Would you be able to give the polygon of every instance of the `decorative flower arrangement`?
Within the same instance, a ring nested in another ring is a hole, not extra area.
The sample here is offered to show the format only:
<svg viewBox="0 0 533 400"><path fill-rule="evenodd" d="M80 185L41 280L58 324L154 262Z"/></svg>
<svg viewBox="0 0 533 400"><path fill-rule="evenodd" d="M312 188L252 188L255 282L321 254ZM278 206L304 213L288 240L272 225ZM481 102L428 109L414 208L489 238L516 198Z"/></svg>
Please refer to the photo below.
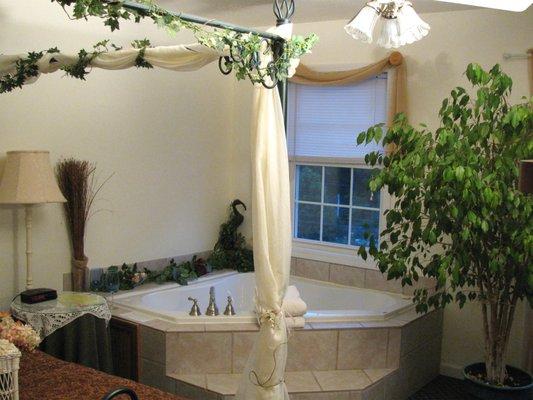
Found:
<svg viewBox="0 0 533 400"><path fill-rule="evenodd" d="M9 347L2 341L6 341L12 344L21 350L32 351L38 346L41 341L39 334L29 325L26 325L18 321L14 321L9 313L0 313L0 356L4 355L3 351L8 351Z"/></svg>

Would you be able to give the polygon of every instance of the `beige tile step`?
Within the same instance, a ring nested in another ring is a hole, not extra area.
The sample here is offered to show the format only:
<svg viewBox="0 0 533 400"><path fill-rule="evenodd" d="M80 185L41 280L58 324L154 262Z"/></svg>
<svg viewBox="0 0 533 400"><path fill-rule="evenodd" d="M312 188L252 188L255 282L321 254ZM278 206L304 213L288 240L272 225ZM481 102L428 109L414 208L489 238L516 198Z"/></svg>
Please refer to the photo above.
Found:
<svg viewBox="0 0 533 400"><path fill-rule="evenodd" d="M374 389L396 370L390 369L366 369L364 370L343 370L286 372L285 381L292 399L300 400L315 399L343 399L352 400L380 398L365 394L376 391ZM219 399L231 399L236 392L241 378L241 374L205 374L185 375L172 374L168 376L178 381L193 386L199 389L204 389L206 393L217 394Z"/></svg>

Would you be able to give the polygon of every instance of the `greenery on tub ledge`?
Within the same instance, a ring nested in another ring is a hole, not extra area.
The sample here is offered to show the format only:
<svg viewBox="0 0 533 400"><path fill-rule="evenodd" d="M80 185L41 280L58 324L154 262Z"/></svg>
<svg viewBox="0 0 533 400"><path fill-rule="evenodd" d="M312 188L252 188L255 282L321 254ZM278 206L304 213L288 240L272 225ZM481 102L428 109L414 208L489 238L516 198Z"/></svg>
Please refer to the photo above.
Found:
<svg viewBox="0 0 533 400"><path fill-rule="evenodd" d="M237 52L231 57L224 57L224 70L234 72L238 80L248 79L253 83L261 83L265 77L274 75L280 81L288 77L291 66L291 61L311 52L319 38L313 33L306 37L295 36L285 41L275 61L263 68L258 66L260 54L273 55L273 46L264 47L264 40L256 34L244 34L224 29L211 29L189 22L170 14L150 0L137 0L149 7L147 12L141 13L124 7L122 1L109 2L101 0L52 0L60 5L71 19L87 19L92 16L102 18L105 25L113 31L120 29L120 20L139 22L145 18L151 19L158 27L163 28L173 35L184 29L191 31L199 43L207 47L220 52L231 50L232 53ZM27 80L38 75L38 62L45 53L59 53L58 47L42 51L27 52L27 57L17 60L15 73L0 77L0 93L9 92L24 85ZM62 68L68 76L83 80L90 71L89 65L91 60L103 51L109 51L106 46L109 40L103 40L93 47L93 51L80 49L77 62ZM140 50L136 62L137 68L153 68L144 58L144 51L151 46L149 39L133 41L132 47ZM113 46L116 52L119 47Z"/></svg>
<svg viewBox="0 0 533 400"><path fill-rule="evenodd" d="M174 282L183 285L188 285L189 282L195 280L199 277L207 274L211 269L207 264L205 260L194 255L192 259L178 264L172 258L169 262L162 270L151 270L144 267L141 272L136 263L129 265L125 263L120 266L111 266L103 273L99 280L91 283L91 291L102 292L109 292L108 277L113 274L118 274L119 286L119 290L130 290L146 283L154 282L160 284L168 282Z"/></svg>
<svg viewBox="0 0 533 400"><path fill-rule="evenodd" d="M112 274L119 274L119 290L130 290L145 283L154 282L160 284L167 282L175 282L181 285L185 285L201 276L205 275L213 270L228 269L233 269L239 272L249 272L254 270L253 259L253 251L247 247L245 237L238 230L244 221L244 215L238 211L238 206L242 206L246 211L246 205L241 201L237 199L230 204L230 214L227 221L220 225L219 237L211 254L206 261L195 254L191 260L176 264L173 259L161 270L154 271L146 268L140 271L136 263L129 265L125 263L120 266L111 266L104 272L98 281L91 282L91 291L104 292L109 292L108 278Z"/></svg>

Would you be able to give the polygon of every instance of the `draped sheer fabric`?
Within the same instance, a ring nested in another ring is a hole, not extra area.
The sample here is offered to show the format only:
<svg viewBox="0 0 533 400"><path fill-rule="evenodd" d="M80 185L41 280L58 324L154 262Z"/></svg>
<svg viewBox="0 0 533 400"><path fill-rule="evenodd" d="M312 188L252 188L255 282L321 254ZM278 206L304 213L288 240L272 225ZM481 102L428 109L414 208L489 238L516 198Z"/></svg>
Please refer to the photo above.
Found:
<svg viewBox="0 0 533 400"><path fill-rule="evenodd" d="M289 167L283 114L278 90L269 90L256 84L254 91L251 138L253 187L252 196L253 240L255 272L257 293L256 298L256 307L260 324L260 330L244 371L236 398L240 400L283 400L289 398L284 379L284 374L287 355L287 331L285 319L282 310L282 302L288 285L292 242L291 224ZM284 37L290 37L293 25L287 24L276 28L275 32Z"/></svg>
<svg viewBox="0 0 533 400"><path fill-rule="evenodd" d="M145 49L144 59L153 66L176 71L194 71L216 60L222 55L216 51L199 44L192 44L190 45L162 46ZM115 51L104 52L91 59L90 66L93 67L110 70L117 70L131 68L135 66L135 62L140 50L134 48ZM72 65L78 61L78 56L73 54L53 53L46 53L37 63L40 74L52 73L67 65ZM0 55L0 76L15 72L16 68L16 61L26 55L14 55L8 56ZM32 79L30 83L35 81L37 77Z"/></svg>

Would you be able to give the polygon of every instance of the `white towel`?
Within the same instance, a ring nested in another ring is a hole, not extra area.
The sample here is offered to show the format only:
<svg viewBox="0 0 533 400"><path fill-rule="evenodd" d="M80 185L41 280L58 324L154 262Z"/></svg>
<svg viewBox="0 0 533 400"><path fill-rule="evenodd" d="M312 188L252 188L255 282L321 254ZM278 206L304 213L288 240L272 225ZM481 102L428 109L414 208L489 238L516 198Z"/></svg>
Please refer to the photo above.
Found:
<svg viewBox="0 0 533 400"><path fill-rule="evenodd" d="M307 306L300 296L298 289L294 286L288 286L283 303L282 308L285 313L287 317L300 317L304 315L307 311Z"/></svg>
<svg viewBox="0 0 533 400"><path fill-rule="evenodd" d="M292 317L286 316L285 321L286 321L286 325L288 329L297 329L304 328L305 326L305 318L301 317Z"/></svg>

